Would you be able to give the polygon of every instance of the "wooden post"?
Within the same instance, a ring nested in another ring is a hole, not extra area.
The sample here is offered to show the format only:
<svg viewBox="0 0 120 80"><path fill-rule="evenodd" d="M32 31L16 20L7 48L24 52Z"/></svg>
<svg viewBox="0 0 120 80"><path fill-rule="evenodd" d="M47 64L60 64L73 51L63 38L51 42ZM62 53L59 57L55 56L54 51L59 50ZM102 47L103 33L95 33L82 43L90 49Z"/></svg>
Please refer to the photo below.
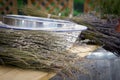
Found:
<svg viewBox="0 0 120 80"><path fill-rule="evenodd" d="M95 7L99 7L100 0L93 1L92 0L85 0L84 5L84 13L88 13L89 11L93 11L97 8ZM92 6L89 5L91 1L92 1L92 2Z"/></svg>
<svg viewBox="0 0 120 80"><path fill-rule="evenodd" d="M69 0L69 2L68 6L70 10L69 18L70 16L70 19L73 15L73 6L74 0Z"/></svg>
<svg viewBox="0 0 120 80"><path fill-rule="evenodd" d="M90 2L90 0L85 0L84 5L84 13L88 13L89 9L89 6L88 6Z"/></svg>
<svg viewBox="0 0 120 80"><path fill-rule="evenodd" d="M17 0L12 0L14 6L12 6L12 10L11 10L13 14L17 14L18 13L17 10L18 9L17 6ZM10 6L9 5L9 7L10 7Z"/></svg>
<svg viewBox="0 0 120 80"><path fill-rule="evenodd" d="M28 0L28 5L32 5L32 4L31 0Z"/></svg>

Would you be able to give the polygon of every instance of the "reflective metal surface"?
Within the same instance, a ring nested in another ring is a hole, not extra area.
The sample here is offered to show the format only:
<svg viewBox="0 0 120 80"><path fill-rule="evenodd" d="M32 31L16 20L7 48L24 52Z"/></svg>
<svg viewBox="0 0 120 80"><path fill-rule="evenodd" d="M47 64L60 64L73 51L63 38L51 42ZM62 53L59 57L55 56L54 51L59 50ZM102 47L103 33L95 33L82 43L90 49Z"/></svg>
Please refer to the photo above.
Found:
<svg viewBox="0 0 120 80"><path fill-rule="evenodd" d="M67 21L57 20L45 18L41 18L28 16L12 15L6 15L8 16L4 16L3 19L3 23L13 26L20 27L33 27L31 28L36 27L48 27L48 26L48 24L52 23L50 24L52 25L49 25L50 26L55 27L57 27L57 24L59 28L59 22L60 24L71 23Z"/></svg>
<svg viewBox="0 0 120 80"><path fill-rule="evenodd" d="M57 19L44 18L38 17L27 16L19 15L5 15L7 16L3 16L3 23L8 25L9 28L21 29L36 30L45 30L60 31L72 31L70 30L75 31L81 31L87 29L87 27L82 25L79 25L75 23L69 21Z"/></svg>
<svg viewBox="0 0 120 80"><path fill-rule="evenodd" d="M117 56L113 54L113 53L106 50L102 48L98 48L98 49L88 55L86 58L91 59L113 59L117 58Z"/></svg>

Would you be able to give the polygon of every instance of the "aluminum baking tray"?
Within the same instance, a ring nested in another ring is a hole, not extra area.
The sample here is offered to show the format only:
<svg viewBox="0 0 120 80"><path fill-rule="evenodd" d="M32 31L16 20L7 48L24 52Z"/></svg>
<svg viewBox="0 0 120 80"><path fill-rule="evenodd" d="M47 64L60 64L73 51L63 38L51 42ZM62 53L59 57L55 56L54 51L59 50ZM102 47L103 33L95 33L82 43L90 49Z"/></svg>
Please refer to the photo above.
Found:
<svg viewBox="0 0 120 80"><path fill-rule="evenodd" d="M7 25L8 28L20 29L35 30L45 30L60 31L67 31L65 30L69 31L72 30L76 30L78 31L87 29L87 28L86 26L78 25L72 22L64 20L56 19L45 18L37 17L30 16L16 15L5 15L7 16L3 16L3 23Z"/></svg>

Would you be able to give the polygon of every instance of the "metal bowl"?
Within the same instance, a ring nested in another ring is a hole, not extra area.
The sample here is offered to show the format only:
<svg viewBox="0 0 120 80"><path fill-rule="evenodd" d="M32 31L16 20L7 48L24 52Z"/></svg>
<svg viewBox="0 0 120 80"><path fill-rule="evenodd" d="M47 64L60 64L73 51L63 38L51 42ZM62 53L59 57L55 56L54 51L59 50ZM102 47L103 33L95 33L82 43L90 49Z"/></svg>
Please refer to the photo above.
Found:
<svg viewBox="0 0 120 80"><path fill-rule="evenodd" d="M18 15L6 15L8 16L3 16L3 22L5 25L1 27L3 27L13 29L28 30L39 30L50 31L50 32L52 31L56 36L60 36L62 38L66 41L67 41L66 44L68 48L71 47L76 40L78 36L81 32L82 30L86 30L87 28L86 26L80 25L77 24L69 21L56 19L43 18L37 17L26 16Z"/></svg>
<svg viewBox="0 0 120 80"><path fill-rule="evenodd" d="M17 27L22 27L26 28L24 27L34 28L38 28L51 27L49 28L55 27L53 28L57 27L58 28L59 27L68 26L69 22L71 25L71 22L63 20L52 19L46 18L42 18L38 17L40 18L36 17L27 16L15 15L6 15L8 16L3 16L3 23L5 23L5 24Z"/></svg>
<svg viewBox="0 0 120 80"><path fill-rule="evenodd" d="M79 25L79 28L78 25L72 22L64 20L54 19L47 18L35 17L30 16L16 15L5 15L7 16L3 16L3 23L7 25L11 28L21 29L36 30L48 30L57 31L61 31L68 30L66 31L71 30L80 30L78 31L82 30L85 30L86 28L85 26Z"/></svg>

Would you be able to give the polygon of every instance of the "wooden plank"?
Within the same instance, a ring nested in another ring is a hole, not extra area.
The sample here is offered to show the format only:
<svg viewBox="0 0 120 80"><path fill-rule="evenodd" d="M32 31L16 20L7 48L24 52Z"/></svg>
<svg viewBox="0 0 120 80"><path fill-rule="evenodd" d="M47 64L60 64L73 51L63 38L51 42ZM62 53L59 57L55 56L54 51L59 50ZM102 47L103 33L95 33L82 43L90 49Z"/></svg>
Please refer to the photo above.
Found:
<svg viewBox="0 0 120 80"><path fill-rule="evenodd" d="M73 14L73 4L74 0L69 0L68 7L70 10L69 18L70 17L71 18Z"/></svg>
<svg viewBox="0 0 120 80"><path fill-rule="evenodd" d="M23 70L21 69L8 67L2 66L0 66L0 73L2 73L1 77L0 75L0 80L42 80L40 79L45 77L46 79L47 80L52 76L55 74L51 73L50 73L38 71L27 70Z"/></svg>
<svg viewBox="0 0 120 80"><path fill-rule="evenodd" d="M38 79L41 80L50 80L48 79L52 77L55 76L56 73L51 73L49 74L48 74L42 78Z"/></svg>
<svg viewBox="0 0 120 80"><path fill-rule="evenodd" d="M72 52L73 53L78 53L76 54L80 57L84 57L88 55L88 54L92 54L90 53L92 52L98 48L100 46L92 45L83 45L79 46L75 46L69 49L68 51Z"/></svg>
<svg viewBox="0 0 120 80"><path fill-rule="evenodd" d="M9 73L7 72L14 70L12 68L6 67L4 70L2 65L1 67L0 65L0 76L5 75L3 74Z"/></svg>
<svg viewBox="0 0 120 80"><path fill-rule="evenodd" d="M18 13L17 10L18 9L17 6L17 0L12 0L14 6L12 6L12 10L10 10L14 13L12 14L17 14Z"/></svg>
<svg viewBox="0 0 120 80"><path fill-rule="evenodd" d="M88 13L89 9L89 4L91 0L85 0L84 7L84 13Z"/></svg>

